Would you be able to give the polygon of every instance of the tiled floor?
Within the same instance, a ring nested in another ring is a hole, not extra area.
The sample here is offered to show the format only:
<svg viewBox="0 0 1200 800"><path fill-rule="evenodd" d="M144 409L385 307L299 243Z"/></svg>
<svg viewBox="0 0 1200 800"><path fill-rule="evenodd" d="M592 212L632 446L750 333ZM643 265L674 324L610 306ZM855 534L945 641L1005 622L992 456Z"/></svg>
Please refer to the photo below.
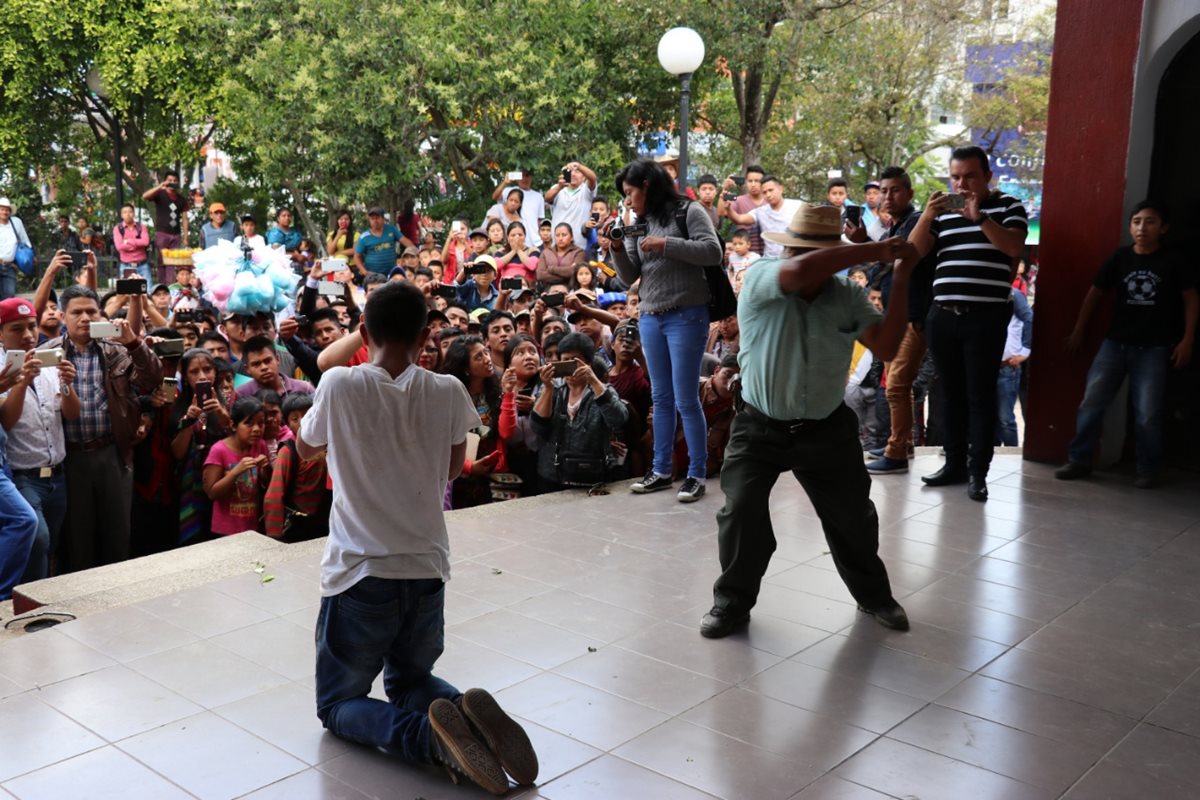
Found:
<svg viewBox="0 0 1200 800"><path fill-rule="evenodd" d="M912 474L876 479L872 492L882 520L881 550L914 627L907 635L890 632L858 614L834 571L810 504L793 481L781 480L772 497L779 548L748 631L716 642L696 632L716 573L714 513L722 503L717 485L699 505L681 506L669 495L557 499L535 510L515 504L450 518L455 577L448 588L447 647L438 672L461 687L486 686L527 725L543 769L537 789L512 789L513 797L571 799L777 798L794 800L1200 798L1200 493L1193 475L1155 492L1139 492L1117 477L1069 485L1052 480L1049 468L1004 455L994 464L989 504L970 503L962 489L924 490L918 476L939 466L938 458L922 456ZM312 631L318 594L315 558L268 566L273 582L251 573L42 631L0 645L0 798L339 798L460 798L485 796L430 769L414 768L324 734L314 714Z"/></svg>

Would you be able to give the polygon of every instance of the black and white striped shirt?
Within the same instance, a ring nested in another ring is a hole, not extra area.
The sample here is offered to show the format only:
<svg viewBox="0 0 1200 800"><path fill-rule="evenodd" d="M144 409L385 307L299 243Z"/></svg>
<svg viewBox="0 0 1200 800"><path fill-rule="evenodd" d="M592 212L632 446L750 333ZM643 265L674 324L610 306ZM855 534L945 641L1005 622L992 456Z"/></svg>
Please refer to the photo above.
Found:
<svg viewBox="0 0 1200 800"><path fill-rule="evenodd" d="M935 238L936 268L933 284L934 300L944 302L1007 302L1010 296L1013 259L1004 253L989 240L979 225L956 213L945 213L933 220L931 232ZM1025 208L1018 199L994 191L981 205L981 212L1002 227L1027 230L1028 226Z"/></svg>

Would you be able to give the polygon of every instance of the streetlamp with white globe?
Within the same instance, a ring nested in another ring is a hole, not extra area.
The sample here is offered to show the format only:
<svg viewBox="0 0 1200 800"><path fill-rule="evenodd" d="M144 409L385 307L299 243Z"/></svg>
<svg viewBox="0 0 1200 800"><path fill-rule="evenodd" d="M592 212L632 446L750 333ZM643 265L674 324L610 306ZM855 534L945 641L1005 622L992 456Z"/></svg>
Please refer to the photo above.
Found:
<svg viewBox="0 0 1200 800"><path fill-rule="evenodd" d="M703 61L705 53L704 43L698 32L686 27L677 27L666 31L659 41L657 53L660 63L667 72L680 78L681 88L680 135L679 158L679 175L678 179L680 192L686 190L688 170L688 148L690 78Z"/></svg>

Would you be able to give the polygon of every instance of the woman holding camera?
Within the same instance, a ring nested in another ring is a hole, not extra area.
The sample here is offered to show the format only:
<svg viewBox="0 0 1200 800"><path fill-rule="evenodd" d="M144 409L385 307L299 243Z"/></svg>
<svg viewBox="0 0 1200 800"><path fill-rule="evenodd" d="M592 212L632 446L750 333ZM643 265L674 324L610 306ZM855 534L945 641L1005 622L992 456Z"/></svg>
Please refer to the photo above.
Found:
<svg viewBox="0 0 1200 800"><path fill-rule="evenodd" d="M707 428L699 397L700 370L709 330L708 304L710 296L703 265L721 260L721 246L710 218L700 204L686 205L686 238L677 221L677 213L686 201L679 196L672 180L662 166L648 159L634 160L615 179L626 204L645 226L645 234L612 240L614 260L621 279L628 284L640 279L640 337L649 370L655 413L653 417L654 460L645 477L631 487L638 494L663 490L672 487L672 451L676 428L676 415L668 410L677 410L682 421L689 459L687 476L677 495L681 503L697 501L705 493Z"/></svg>
<svg viewBox="0 0 1200 800"><path fill-rule="evenodd" d="M172 455L176 463L179 482L179 544L187 544L210 539L211 503L203 487L203 466L212 444L227 435L232 426L230 413L222 402L216 360L206 349L194 348L184 353L178 369L183 380L171 414Z"/></svg>

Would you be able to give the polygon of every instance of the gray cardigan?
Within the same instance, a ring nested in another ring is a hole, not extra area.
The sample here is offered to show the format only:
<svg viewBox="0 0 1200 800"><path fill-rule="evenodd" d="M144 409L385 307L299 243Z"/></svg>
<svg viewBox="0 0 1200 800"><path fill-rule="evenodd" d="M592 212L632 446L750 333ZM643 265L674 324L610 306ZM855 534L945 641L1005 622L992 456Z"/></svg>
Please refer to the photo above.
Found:
<svg viewBox="0 0 1200 800"><path fill-rule="evenodd" d="M666 237L666 247L663 252L645 253L637 249L637 240L626 241L624 250L612 252L620 278L629 285L640 278L639 313L659 313L679 307L705 305L710 301L710 295L703 267L710 263L719 263L723 256L716 232L709 216L700 203L690 203L687 214L688 239L683 239L672 212L669 222L665 227L653 218L638 219L647 225L648 235Z"/></svg>

